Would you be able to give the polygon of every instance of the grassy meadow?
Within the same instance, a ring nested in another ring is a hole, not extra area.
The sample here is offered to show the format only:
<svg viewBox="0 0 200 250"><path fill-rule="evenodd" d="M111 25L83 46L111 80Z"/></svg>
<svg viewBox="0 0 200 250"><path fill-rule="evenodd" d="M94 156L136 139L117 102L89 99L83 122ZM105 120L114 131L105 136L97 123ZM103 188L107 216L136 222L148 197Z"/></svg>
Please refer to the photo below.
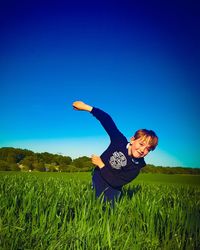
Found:
<svg viewBox="0 0 200 250"><path fill-rule="evenodd" d="M124 188L124 194L122 199L115 205L114 210L110 208L109 204L103 204L100 199L96 200L91 189L91 177L90 173L45 173L33 172L29 173L13 172L0 172L0 249L38 249L53 250L57 249L88 250L133 250L142 249L146 250L157 249L161 250L192 249L200 249L200 176L184 175L144 174L140 174L138 178Z"/></svg>

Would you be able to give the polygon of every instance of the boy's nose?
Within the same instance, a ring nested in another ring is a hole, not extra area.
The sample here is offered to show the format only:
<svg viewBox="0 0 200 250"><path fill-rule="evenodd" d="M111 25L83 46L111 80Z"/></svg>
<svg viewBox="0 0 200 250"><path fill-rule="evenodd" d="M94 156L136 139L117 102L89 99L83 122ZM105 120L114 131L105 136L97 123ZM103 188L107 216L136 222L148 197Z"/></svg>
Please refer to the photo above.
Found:
<svg viewBox="0 0 200 250"><path fill-rule="evenodd" d="M144 152L144 148L141 148L140 151L142 154Z"/></svg>

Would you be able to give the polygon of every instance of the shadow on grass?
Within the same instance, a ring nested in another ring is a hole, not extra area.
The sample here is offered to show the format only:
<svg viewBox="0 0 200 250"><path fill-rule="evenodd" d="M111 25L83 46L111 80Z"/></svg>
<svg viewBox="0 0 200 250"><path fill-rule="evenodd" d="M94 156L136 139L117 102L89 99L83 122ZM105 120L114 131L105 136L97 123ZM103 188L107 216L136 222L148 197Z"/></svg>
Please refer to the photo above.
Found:
<svg viewBox="0 0 200 250"><path fill-rule="evenodd" d="M130 199L131 199L142 189L141 185L137 185L133 187L129 187L125 189L123 189L121 197L125 197L125 196L129 198Z"/></svg>

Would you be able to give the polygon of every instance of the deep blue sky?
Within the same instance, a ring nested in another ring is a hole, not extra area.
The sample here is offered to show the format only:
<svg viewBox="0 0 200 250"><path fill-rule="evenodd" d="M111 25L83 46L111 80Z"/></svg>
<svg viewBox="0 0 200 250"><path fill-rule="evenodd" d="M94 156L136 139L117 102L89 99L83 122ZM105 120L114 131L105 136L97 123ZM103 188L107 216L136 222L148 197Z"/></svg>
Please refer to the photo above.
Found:
<svg viewBox="0 0 200 250"><path fill-rule="evenodd" d="M59 1L8 1L0 1L0 147L9 146L31 149L37 151L60 153L74 157L101 153L109 143L107 135L95 119L89 113L72 111L71 105L73 101L80 100L105 110L112 116L120 129L129 139L138 128L154 129L160 139L158 148L147 158L147 162L157 165L172 166L200 167L200 122L199 99L200 31L199 8L197 4L191 1L185 2L166 1L166 3L147 1Z"/></svg>

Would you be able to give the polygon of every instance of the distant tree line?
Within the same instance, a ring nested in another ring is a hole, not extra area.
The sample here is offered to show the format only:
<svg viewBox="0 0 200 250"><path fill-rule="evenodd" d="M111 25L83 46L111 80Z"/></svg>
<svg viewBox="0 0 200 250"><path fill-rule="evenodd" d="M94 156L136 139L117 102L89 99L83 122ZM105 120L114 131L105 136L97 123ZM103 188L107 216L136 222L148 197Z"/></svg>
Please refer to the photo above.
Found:
<svg viewBox="0 0 200 250"><path fill-rule="evenodd" d="M200 175L200 169L198 168L192 168L176 167L168 167L156 166L148 164L143 168L142 168L141 172L144 173L155 173L172 174L187 174Z"/></svg>
<svg viewBox="0 0 200 250"><path fill-rule="evenodd" d="M47 152L41 153L35 153L32 151L26 149L22 149L9 147L0 148L0 171L41 171L46 172L44 171L55 172L84 172L91 171L94 167L89 157L85 156L74 159L68 156L64 156L59 154L52 154ZM169 167L156 166L152 165L148 165L142 169L142 173L155 173L178 174L200 174L200 169L196 168Z"/></svg>
<svg viewBox="0 0 200 250"><path fill-rule="evenodd" d="M0 148L0 171L39 171L60 172L64 172L89 171L95 166L91 162L90 158L85 156L77 158L73 160L68 156L64 156L57 154L52 154L47 152L41 153L35 153L32 151L24 149L13 148L9 147Z"/></svg>

